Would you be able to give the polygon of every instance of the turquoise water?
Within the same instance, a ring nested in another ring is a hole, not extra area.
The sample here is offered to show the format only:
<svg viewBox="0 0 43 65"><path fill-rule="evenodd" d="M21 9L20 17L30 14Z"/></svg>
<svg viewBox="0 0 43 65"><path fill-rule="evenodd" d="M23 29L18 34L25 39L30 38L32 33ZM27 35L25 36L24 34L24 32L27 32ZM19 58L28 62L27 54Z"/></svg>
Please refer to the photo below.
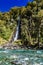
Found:
<svg viewBox="0 0 43 65"><path fill-rule="evenodd" d="M43 50L9 50L11 49L7 50L0 49L0 65L43 65Z"/></svg>

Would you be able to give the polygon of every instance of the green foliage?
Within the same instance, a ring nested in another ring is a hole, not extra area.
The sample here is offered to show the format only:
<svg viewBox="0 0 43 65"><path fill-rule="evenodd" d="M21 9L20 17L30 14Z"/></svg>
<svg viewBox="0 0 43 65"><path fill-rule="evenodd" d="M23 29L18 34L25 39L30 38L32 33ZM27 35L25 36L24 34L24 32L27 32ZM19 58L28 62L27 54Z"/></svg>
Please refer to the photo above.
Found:
<svg viewBox="0 0 43 65"><path fill-rule="evenodd" d="M27 5L23 7L19 7L11 8L12 9L8 12L2 13L0 11L0 37L5 40L9 40L10 36L11 38L12 32L14 32L17 26L17 22L18 24L17 19L20 14L21 20L20 24L21 22L20 27L20 31L21 29L20 34L21 34L20 37L21 41L22 39L22 43L20 42L16 42L22 44L26 46L33 46L33 48L35 44L39 45L39 43L43 44L43 0L35 0L32 2L27 3Z"/></svg>
<svg viewBox="0 0 43 65"><path fill-rule="evenodd" d="M10 16L11 16L9 12L5 13L1 14L1 12L0 15L2 15L1 19L0 17L0 37L1 37L6 40L10 40L9 39L11 35L13 30L15 30L17 23L13 18L10 18ZM12 14L12 16L13 16L13 15ZM11 20L12 19L14 20Z"/></svg>
<svg viewBox="0 0 43 65"><path fill-rule="evenodd" d="M42 45L43 41L42 42L43 38L43 30L42 32L43 26L43 20L42 22L43 18L43 7L42 9L43 5L42 7L43 0L37 1L39 0L35 0L35 1L27 3L27 5L28 6L24 7L24 12L22 8L21 10L23 11L21 17L21 38L25 46L25 43L27 45L31 45L29 46L33 45L32 46L36 44L39 45L40 42ZM28 22L27 23L27 21L28 21Z"/></svg>

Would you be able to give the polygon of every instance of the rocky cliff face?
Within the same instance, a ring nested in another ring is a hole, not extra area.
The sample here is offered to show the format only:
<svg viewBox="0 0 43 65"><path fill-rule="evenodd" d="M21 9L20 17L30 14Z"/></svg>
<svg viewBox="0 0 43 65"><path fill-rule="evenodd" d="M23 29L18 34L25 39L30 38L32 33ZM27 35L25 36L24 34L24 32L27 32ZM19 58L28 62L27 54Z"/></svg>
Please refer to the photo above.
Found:
<svg viewBox="0 0 43 65"><path fill-rule="evenodd" d="M43 3L42 0L39 3L37 1L33 1L33 2L28 3L25 7L21 7L20 9L19 7L13 8L9 12L6 12L6 13L0 13L0 38L2 38L5 39L6 41L9 41L12 38L12 35L15 35L16 29L18 24L18 19L17 19L20 14L20 27L19 27L19 36L18 36L20 40L23 40L20 42L22 46L23 45L27 47L31 47L31 48L40 48L43 47ZM19 42L17 42L17 45ZM3 43L1 42L1 43ZM38 4L37 3L38 3ZM3 40L2 40L3 41Z"/></svg>

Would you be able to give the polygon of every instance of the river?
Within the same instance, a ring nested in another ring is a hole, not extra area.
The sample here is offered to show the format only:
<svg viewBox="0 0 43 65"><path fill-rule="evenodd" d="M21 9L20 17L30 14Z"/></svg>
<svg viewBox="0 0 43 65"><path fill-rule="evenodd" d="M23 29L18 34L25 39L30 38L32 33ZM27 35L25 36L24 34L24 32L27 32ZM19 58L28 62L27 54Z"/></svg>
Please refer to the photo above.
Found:
<svg viewBox="0 0 43 65"><path fill-rule="evenodd" d="M43 65L43 50L22 50L24 49L20 50L15 50L5 49L7 50L3 49L0 49L0 65Z"/></svg>

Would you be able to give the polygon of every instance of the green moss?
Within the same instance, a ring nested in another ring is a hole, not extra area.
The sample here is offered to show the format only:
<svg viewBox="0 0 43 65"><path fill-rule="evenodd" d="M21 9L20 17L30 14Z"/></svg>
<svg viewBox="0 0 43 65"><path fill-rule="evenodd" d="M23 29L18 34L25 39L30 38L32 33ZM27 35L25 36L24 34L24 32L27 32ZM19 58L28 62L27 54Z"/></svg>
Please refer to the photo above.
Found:
<svg viewBox="0 0 43 65"><path fill-rule="evenodd" d="M18 40L12 43L15 45L22 45L22 40Z"/></svg>

